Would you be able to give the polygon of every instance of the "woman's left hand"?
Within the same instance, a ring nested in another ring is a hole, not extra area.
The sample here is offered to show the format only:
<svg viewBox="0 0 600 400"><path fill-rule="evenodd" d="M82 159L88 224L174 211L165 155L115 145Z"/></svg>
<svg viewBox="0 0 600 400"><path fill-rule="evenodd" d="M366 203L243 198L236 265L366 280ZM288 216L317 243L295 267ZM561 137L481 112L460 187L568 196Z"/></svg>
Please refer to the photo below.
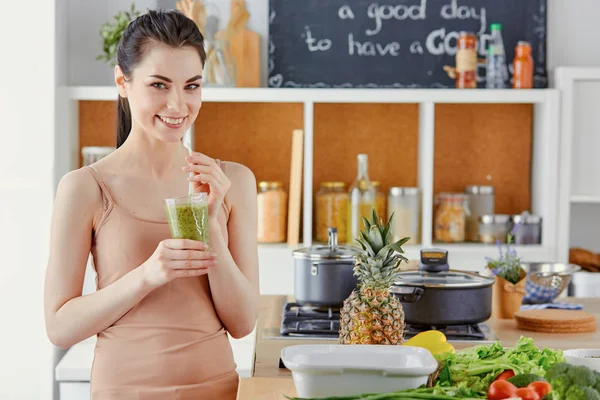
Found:
<svg viewBox="0 0 600 400"><path fill-rule="evenodd" d="M216 218L224 200L225 196L231 185L230 181L215 160L199 152L191 152L193 153L185 158L189 165L182 169L187 172L193 172L195 176L187 178L192 184L193 193L208 192L208 198L209 218L216 219Z"/></svg>

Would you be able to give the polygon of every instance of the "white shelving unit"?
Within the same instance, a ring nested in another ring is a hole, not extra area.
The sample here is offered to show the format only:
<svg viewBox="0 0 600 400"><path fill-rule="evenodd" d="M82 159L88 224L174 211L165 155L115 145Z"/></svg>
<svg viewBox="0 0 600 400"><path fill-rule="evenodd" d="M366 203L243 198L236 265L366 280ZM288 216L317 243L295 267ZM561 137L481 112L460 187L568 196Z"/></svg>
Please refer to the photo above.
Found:
<svg viewBox="0 0 600 400"><path fill-rule="evenodd" d="M561 93L561 166L559 207L563 211L559 223L559 239L561 243L567 243L572 247L584 247L594 251L600 251L597 241L600 206L600 159L597 154L600 147L600 114L597 109L600 102L600 68L584 67L561 67L556 69L556 84Z"/></svg>
<svg viewBox="0 0 600 400"><path fill-rule="evenodd" d="M559 184L556 178L558 174L559 138L559 93L556 89L508 90L398 89L341 89L203 88L203 102L222 102L302 103L304 111L304 132L303 209L304 213L303 228L304 235L300 247L310 246L312 242L313 184L312 179L313 145L313 114L315 103L419 103L419 117L418 182L422 195L422 245L407 247L407 257L418 258L420 248L436 246L432 241L432 229L435 129L435 105L445 103L518 103L533 104L534 110L533 127L532 212L543 216L542 245L517 246L518 253L527 261L567 260L568 250L566 246L559 246L557 229L560 211L558 202ZM264 293L293 293L293 267L292 248L284 244L258 246L261 265L261 285ZM493 256L497 254L496 246L473 244L454 244L441 246L448 249L451 262L456 269L482 270L486 256ZM77 86L64 88L65 101L71 104L70 115L76 116L77 102L81 100L116 100L117 94L115 87L93 87ZM70 133L71 138L77 138L77 131L72 129Z"/></svg>

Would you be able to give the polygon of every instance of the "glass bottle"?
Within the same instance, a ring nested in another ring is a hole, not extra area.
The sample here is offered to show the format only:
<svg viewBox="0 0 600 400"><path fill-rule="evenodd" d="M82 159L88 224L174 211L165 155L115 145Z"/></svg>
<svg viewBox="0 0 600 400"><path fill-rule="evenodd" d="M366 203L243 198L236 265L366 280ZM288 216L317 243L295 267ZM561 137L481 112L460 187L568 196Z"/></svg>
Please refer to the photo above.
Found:
<svg viewBox="0 0 600 400"><path fill-rule="evenodd" d="M502 24L495 23L491 25L491 43L488 49L486 77L486 88L499 89L506 88L508 77L508 71L506 62L506 58L502 35Z"/></svg>
<svg viewBox="0 0 600 400"><path fill-rule="evenodd" d="M531 52L532 51L531 46L527 41L519 41L515 49L515 57L513 61L513 88L524 89L533 88L533 76L534 64Z"/></svg>
<svg viewBox="0 0 600 400"><path fill-rule="evenodd" d="M468 32L461 32L457 41L456 64L456 88L477 88L477 75L476 73L478 60L476 50L477 39L474 33Z"/></svg>
<svg viewBox="0 0 600 400"><path fill-rule="evenodd" d="M360 234L360 230L364 229L364 224L362 220L363 216L369 220L371 220L372 210L375 206L375 198L376 194L375 189L368 176L368 158L367 154L360 154L357 156L358 164L358 172L356 178L349 189L349 195L350 201L349 206L348 229L347 239L349 244L357 245L356 239Z"/></svg>
<svg viewBox="0 0 600 400"><path fill-rule="evenodd" d="M236 87L236 66L230 48L229 41L218 39L206 41L206 52L207 56L204 69L203 85L205 86Z"/></svg>
<svg viewBox="0 0 600 400"><path fill-rule="evenodd" d="M384 193L382 189L379 181L370 181L375 189L375 205L376 211L378 215L385 223L387 220L387 207L386 205L387 201L385 191Z"/></svg>

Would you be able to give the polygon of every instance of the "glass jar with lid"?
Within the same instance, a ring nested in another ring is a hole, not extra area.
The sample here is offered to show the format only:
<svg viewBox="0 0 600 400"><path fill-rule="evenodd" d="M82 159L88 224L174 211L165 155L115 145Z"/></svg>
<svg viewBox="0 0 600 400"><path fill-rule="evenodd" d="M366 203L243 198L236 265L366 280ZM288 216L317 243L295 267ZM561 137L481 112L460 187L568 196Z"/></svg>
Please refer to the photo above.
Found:
<svg viewBox="0 0 600 400"><path fill-rule="evenodd" d="M411 237L407 244L416 244L420 243L420 222L421 218L420 211L420 202L419 189L415 187L391 187L388 192L387 211L388 219L393 215L390 231L392 232L393 242L397 241L405 237Z"/></svg>
<svg viewBox="0 0 600 400"><path fill-rule="evenodd" d="M257 241L263 243L278 243L286 241L287 231L287 194L283 188L282 182L276 181L262 181L258 183L259 189L257 196L258 209L257 212Z"/></svg>
<svg viewBox="0 0 600 400"><path fill-rule="evenodd" d="M494 187L486 185L468 185L465 189L465 193L468 197L470 216L467 218L465 240L472 242L480 242L479 236L480 218L484 215L490 215L494 214Z"/></svg>
<svg viewBox="0 0 600 400"><path fill-rule="evenodd" d="M384 224L387 220L386 196L384 191L382 190L381 185L379 181L373 181L371 182L375 190L375 208L377 213L379 217L383 220Z"/></svg>
<svg viewBox="0 0 600 400"><path fill-rule="evenodd" d="M316 210L315 240L319 242L328 242L329 234L329 228L337 228L337 240L342 243L346 242L349 196L344 182L321 182L320 187L316 194Z"/></svg>
<svg viewBox="0 0 600 400"><path fill-rule="evenodd" d="M507 236L511 229L510 216L501 214L486 214L479 217L479 230L478 234L480 242L488 244L503 243L507 243Z"/></svg>
<svg viewBox="0 0 600 400"><path fill-rule="evenodd" d="M467 195L460 193L440 193L435 200L438 206L434 220L434 232L435 240L448 243L453 243L464 242L466 229L466 221L470 214Z"/></svg>

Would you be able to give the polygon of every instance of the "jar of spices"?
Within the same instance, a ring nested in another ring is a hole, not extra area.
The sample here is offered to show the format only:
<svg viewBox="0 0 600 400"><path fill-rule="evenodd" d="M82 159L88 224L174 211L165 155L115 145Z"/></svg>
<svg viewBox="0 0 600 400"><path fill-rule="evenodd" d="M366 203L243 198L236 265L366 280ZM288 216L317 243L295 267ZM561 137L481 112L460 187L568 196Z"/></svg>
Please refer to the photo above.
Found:
<svg viewBox="0 0 600 400"><path fill-rule="evenodd" d="M343 182L321 182L320 187L316 194L316 218L315 239L319 242L328 242L329 238L329 228L337 228L337 239L341 244L346 242L349 196L346 189L346 184Z"/></svg>
<svg viewBox="0 0 600 400"><path fill-rule="evenodd" d="M390 229L392 233L392 240L395 242L405 237L411 237L407 244L416 244L420 243L420 222L421 218L420 211L420 202L419 189L415 187L391 187L388 193L387 212L388 218L393 217Z"/></svg>
<svg viewBox="0 0 600 400"><path fill-rule="evenodd" d="M258 183L259 189L257 197L258 208L257 213L258 220L257 233L257 241L263 243L278 243L286 241L287 229L287 194L283 188L282 182L276 181L262 181Z"/></svg>
<svg viewBox="0 0 600 400"><path fill-rule="evenodd" d="M461 193L440 193L437 197L436 201L439 205L434 220L434 233L436 241L451 243L464 242L465 238L465 232L466 220L470 214L468 204L468 197Z"/></svg>
<svg viewBox="0 0 600 400"><path fill-rule="evenodd" d="M512 221L515 226L513 227L514 235L514 243L519 245L524 244L541 244L542 230L542 217L537 215L530 214L527 212L512 216Z"/></svg>
<svg viewBox="0 0 600 400"><path fill-rule="evenodd" d="M475 242L479 242L479 224L481 216L494 214L494 209L495 205L494 201L494 187L482 185L468 185L465 189L465 193L468 197L470 215L467 219L466 230L466 241Z"/></svg>
<svg viewBox="0 0 600 400"><path fill-rule="evenodd" d="M456 61L456 88L477 88L477 76L476 71L478 62L476 49L477 39L475 34L470 32L460 32L457 42Z"/></svg>
<svg viewBox="0 0 600 400"><path fill-rule="evenodd" d="M490 215L482 215L479 219L479 241L486 244L505 243L507 242L507 236L510 230L511 220L509 215L496 214L498 215L488 214Z"/></svg>
<svg viewBox="0 0 600 400"><path fill-rule="evenodd" d="M379 181L373 181L371 182L375 190L375 208L378 215L383 221L384 225L387 220L386 203L386 197L385 192L382 191L381 185Z"/></svg>

